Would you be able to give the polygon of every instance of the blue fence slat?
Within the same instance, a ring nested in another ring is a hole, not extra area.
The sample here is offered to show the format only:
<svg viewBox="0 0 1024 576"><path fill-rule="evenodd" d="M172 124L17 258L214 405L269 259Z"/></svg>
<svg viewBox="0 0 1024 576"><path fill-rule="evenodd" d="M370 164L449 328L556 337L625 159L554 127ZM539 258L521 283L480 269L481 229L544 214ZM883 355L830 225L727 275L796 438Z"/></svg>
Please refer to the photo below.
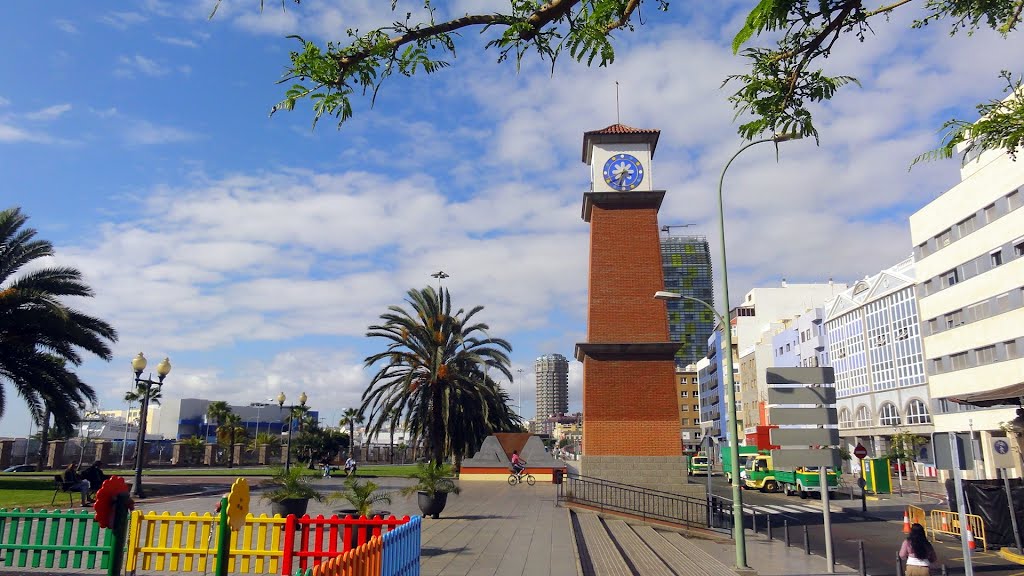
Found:
<svg viewBox="0 0 1024 576"><path fill-rule="evenodd" d="M421 535L421 516L414 516L410 521L384 534L383 539L382 570L382 576L419 576Z"/></svg>

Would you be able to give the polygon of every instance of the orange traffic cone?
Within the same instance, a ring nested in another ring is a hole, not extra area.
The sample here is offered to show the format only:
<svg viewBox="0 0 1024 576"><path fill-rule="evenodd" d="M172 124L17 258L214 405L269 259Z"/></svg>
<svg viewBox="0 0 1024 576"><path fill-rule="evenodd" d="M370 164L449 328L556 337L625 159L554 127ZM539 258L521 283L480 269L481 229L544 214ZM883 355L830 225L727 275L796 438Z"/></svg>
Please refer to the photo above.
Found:
<svg viewBox="0 0 1024 576"><path fill-rule="evenodd" d="M944 532L948 533L949 531L949 527L947 517L949 516L946 514L942 514L942 519L941 530Z"/></svg>
<svg viewBox="0 0 1024 576"><path fill-rule="evenodd" d="M905 508L903 520L903 534L910 534L911 529L908 512Z"/></svg>
<svg viewBox="0 0 1024 576"><path fill-rule="evenodd" d="M974 540L973 534L969 527L968 527L966 531L968 546L969 550L973 552L976 548L975 538Z"/></svg>

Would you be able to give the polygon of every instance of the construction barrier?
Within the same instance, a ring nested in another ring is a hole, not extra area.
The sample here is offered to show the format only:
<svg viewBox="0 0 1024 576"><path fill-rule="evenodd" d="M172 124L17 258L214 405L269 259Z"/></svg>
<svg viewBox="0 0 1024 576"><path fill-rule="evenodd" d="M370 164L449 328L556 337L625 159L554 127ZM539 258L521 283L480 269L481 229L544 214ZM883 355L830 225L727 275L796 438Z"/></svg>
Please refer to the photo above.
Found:
<svg viewBox="0 0 1024 576"><path fill-rule="evenodd" d="M909 505L907 508L907 513L911 524L917 523L922 525L927 530L929 525L927 512L923 509L917 506Z"/></svg>
<svg viewBox="0 0 1024 576"><path fill-rule="evenodd" d="M959 514L948 510L932 510L930 514L929 526L928 528L932 533L933 540L936 533L948 534L959 538L961 535L961 530ZM975 540L981 543L981 550L987 550L987 544L983 519L979 515L966 514L966 516L971 534Z"/></svg>
<svg viewBox="0 0 1024 576"><path fill-rule="evenodd" d="M99 527L91 510L14 510L0 509L0 564L6 568L38 568L68 570L104 570L112 575L120 572L120 562L111 563L118 549L113 530Z"/></svg>
<svg viewBox="0 0 1024 576"><path fill-rule="evenodd" d="M379 537L388 532L410 521L410 517L397 518L393 515L385 519L377 516L372 518L347 516L343 518L336 516L311 518L307 515L300 518L289 515L284 532L284 570L281 574L290 574L297 560L299 570L306 570L310 565L315 566L326 560L336 557L369 541L375 536Z"/></svg>

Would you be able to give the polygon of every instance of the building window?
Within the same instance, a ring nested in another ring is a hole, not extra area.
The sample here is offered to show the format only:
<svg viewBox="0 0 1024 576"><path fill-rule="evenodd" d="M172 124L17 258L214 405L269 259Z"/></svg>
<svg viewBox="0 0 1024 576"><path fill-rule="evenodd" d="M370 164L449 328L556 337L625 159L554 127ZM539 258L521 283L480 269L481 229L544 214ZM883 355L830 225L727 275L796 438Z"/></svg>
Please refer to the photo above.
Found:
<svg viewBox="0 0 1024 576"><path fill-rule="evenodd" d="M968 367L968 356L967 352L963 352L958 354L954 354L950 356L951 364L951 370L957 370L964 369Z"/></svg>
<svg viewBox="0 0 1024 576"><path fill-rule="evenodd" d="M939 248L946 246L950 243L951 239L951 231L952 230L948 229L936 236L936 241ZM858 292L855 290L855 294Z"/></svg>
<svg viewBox="0 0 1024 576"><path fill-rule="evenodd" d="M688 404L685 404L681 405L681 411L689 411L689 406Z"/></svg>
<svg viewBox="0 0 1024 576"><path fill-rule="evenodd" d="M972 232L976 229L976 217L973 215L968 218L964 220L957 224L957 228L959 235L961 238Z"/></svg>
<svg viewBox="0 0 1024 576"><path fill-rule="evenodd" d="M1001 251L995 251L990 254L990 260L992 268L1000 266L1003 263L1002 258Z"/></svg>
<svg viewBox="0 0 1024 576"><path fill-rule="evenodd" d="M917 399L913 399L907 404L906 411L906 419L908 425L921 424L928 424L931 422L927 407L925 403Z"/></svg>
<svg viewBox="0 0 1024 576"><path fill-rule="evenodd" d="M977 349L976 354L977 364L980 365L990 364L995 362L995 346L993 345Z"/></svg>
<svg viewBox="0 0 1024 576"><path fill-rule="evenodd" d="M688 391L681 391L680 394L681 397L684 398L688 397Z"/></svg>
<svg viewBox="0 0 1024 576"><path fill-rule="evenodd" d="M849 409L844 408L840 411L839 418L839 424L840 428L848 428L852 427L852 419L851 414Z"/></svg>
<svg viewBox="0 0 1024 576"><path fill-rule="evenodd" d="M858 428L862 428L871 426L871 420L869 412L866 406L862 405L857 408L856 415L856 425Z"/></svg>
<svg viewBox="0 0 1024 576"><path fill-rule="evenodd" d="M998 217L996 209L995 204L990 204L983 209L986 223L990 223L994 221Z"/></svg>
<svg viewBox="0 0 1024 576"><path fill-rule="evenodd" d="M1017 343L1014 339L1013 341L1008 341L1004 343L1005 351L1007 360L1014 359L1019 357Z"/></svg>
<svg viewBox="0 0 1024 576"><path fill-rule="evenodd" d="M1014 253L1016 257L1024 256L1024 239L1014 243Z"/></svg>
<svg viewBox="0 0 1024 576"><path fill-rule="evenodd" d="M1006 196L1008 203L1008 209L1011 211L1021 207L1022 203L1022 199L1019 190L1015 190Z"/></svg>
<svg viewBox="0 0 1024 576"><path fill-rule="evenodd" d="M959 279L956 269L952 269L954 270L949 271L942 276L943 283L944 287L950 287L958 283Z"/></svg>
<svg viewBox="0 0 1024 576"><path fill-rule="evenodd" d="M962 310L956 310L956 311L946 314L944 318L945 318L946 326L947 329L952 328L959 326L963 324L962 317Z"/></svg>
<svg viewBox="0 0 1024 576"><path fill-rule="evenodd" d="M883 426L899 426L901 423L898 411L895 405L887 402L880 407L879 414L879 423Z"/></svg>
<svg viewBox="0 0 1024 576"><path fill-rule="evenodd" d="M791 346L788 342L785 346L786 353L787 351L788 353L791 349Z"/></svg>

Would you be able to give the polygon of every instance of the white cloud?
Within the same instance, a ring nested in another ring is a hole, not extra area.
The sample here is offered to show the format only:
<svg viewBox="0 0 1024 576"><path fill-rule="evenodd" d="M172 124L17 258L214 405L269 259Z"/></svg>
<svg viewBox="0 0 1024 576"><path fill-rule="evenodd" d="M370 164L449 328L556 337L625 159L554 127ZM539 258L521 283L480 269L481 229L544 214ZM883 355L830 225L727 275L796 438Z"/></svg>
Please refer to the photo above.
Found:
<svg viewBox="0 0 1024 576"><path fill-rule="evenodd" d="M147 76L154 77L162 76L168 74L168 69L154 60L135 53L135 56L120 56L118 59L118 65L114 70L115 75L125 77L132 77L137 73L141 73Z"/></svg>
<svg viewBox="0 0 1024 576"><path fill-rule="evenodd" d="M54 22L55 26L62 31L71 34L77 34L79 31L73 22L65 19L59 19Z"/></svg>
<svg viewBox="0 0 1024 576"><path fill-rule="evenodd" d="M3 97L0 97L0 106L6 106L10 104L10 100L7 99Z"/></svg>
<svg viewBox="0 0 1024 576"><path fill-rule="evenodd" d="M137 12L125 11L114 11L101 16L100 21L120 30L125 30L148 20L146 16Z"/></svg>
<svg viewBox="0 0 1024 576"><path fill-rule="evenodd" d="M25 118L36 121L50 121L58 118L72 109L72 105L67 103L63 103L25 114Z"/></svg>
<svg viewBox="0 0 1024 576"><path fill-rule="evenodd" d="M190 38L182 37L160 36L156 36L157 40L163 43L182 47L193 48L198 48L199 44L194 40Z"/></svg>
<svg viewBox="0 0 1024 576"><path fill-rule="evenodd" d="M157 124L144 120L133 120L127 124L123 132L123 137L126 143L133 145L152 145L174 143L189 141L198 138L199 134L186 129L174 126Z"/></svg>

